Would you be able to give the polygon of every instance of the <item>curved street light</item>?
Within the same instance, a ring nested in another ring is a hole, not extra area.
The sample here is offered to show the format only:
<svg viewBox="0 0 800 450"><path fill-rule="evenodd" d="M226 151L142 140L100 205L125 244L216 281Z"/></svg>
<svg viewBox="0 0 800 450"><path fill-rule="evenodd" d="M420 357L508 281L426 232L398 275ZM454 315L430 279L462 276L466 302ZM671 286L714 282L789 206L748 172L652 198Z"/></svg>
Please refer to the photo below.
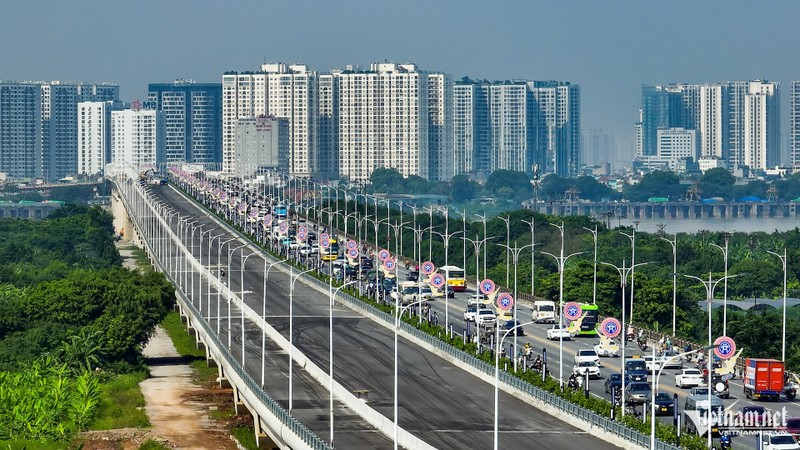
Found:
<svg viewBox="0 0 800 450"><path fill-rule="evenodd" d="M499 434L499 426L498 422L499 408L499 359L500 349L502 346L502 341L507 337L510 332L514 331L516 336L516 329L529 324L534 323L534 321L530 321L517 325L515 322L515 326L506 331L501 338L499 326L496 323L496 337L495 360L495 372L494 395L494 434L493 436L494 450L498 450ZM516 359L514 355L510 355L512 359L516 362Z"/></svg>

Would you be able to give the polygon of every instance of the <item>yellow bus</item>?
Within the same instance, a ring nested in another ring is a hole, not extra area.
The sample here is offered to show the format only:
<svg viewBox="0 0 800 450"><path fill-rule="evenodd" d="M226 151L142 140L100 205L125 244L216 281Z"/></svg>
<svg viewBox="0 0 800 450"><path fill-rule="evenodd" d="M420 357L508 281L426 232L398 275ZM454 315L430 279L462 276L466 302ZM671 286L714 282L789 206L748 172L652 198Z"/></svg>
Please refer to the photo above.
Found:
<svg viewBox="0 0 800 450"><path fill-rule="evenodd" d="M334 261L338 259L339 253L339 245L335 239L329 239L330 246L326 249L321 246L319 246L320 259L323 261Z"/></svg>
<svg viewBox="0 0 800 450"><path fill-rule="evenodd" d="M438 271L446 280L451 289L456 292L461 292L466 290L465 271L457 266L443 266L438 269Z"/></svg>

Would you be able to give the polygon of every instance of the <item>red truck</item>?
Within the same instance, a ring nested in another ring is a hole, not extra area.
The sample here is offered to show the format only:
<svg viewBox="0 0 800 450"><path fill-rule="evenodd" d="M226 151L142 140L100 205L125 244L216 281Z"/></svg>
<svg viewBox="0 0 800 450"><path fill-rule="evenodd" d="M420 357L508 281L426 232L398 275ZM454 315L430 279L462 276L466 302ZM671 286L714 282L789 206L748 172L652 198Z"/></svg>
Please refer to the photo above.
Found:
<svg viewBox="0 0 800 450"><path fill-rule="evenodd" d="M760 399L771 399L777 401L784 392L784 362L773 359L747 358L745 362L744 394L747 398Z"/></svg>

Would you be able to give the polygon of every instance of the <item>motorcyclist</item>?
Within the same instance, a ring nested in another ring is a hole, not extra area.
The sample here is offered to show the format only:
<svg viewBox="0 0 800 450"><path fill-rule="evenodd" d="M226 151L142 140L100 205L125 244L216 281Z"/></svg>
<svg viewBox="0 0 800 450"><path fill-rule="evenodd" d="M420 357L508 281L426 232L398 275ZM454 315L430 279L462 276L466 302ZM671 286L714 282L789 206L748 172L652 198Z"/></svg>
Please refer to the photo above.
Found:
<svg viewBox="0 0 800 450"><path fill-rule="evenodd" d="M534 360L532 364L533 370L538 371L540 371L542 367L542 362L540 354L539 356L538 354L535 360Z"/></svg>
<svg viewBox="0 0 800 450"><path fill-rule="evenodd" d="M532 350L530 343L525 343L524 350L524 352L525 356L530 357Z"/></svg>
<svg viewBox="0 0 800 450"><path fill-rule="evenodd" d="M568 387L571 388L577 388L577 378L575 374L576 373L572 373L569 378L568 381Z"/></svg>
<svg viewBox="0 0 800 450"><path fill-rule="evenodd" d="M720 438L719 442L721 450L726 450L731 448L731 438L727 435L723 434Z"/></svg>

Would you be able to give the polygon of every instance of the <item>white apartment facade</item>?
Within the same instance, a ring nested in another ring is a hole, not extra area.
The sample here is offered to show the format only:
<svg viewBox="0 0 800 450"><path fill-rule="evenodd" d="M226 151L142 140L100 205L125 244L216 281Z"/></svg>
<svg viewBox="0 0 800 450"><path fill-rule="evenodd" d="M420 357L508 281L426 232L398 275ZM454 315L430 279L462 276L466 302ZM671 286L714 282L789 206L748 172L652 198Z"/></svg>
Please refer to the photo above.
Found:
<svg viewBox="0 0 800 450"><path fill-rule="evenodd" d="M789 138L791 166L793 171L800 171L800 81L791 81L790 104L790 134Z"/></svg>
<svg viewBox="0 0 800 450"><path fill-rule="evenodd" d="M780 147L779 137L780 131L778 83L758 80L749 82L749 89L745 98L743 163L752 169L761 170L772 168L778 164Z"/></svg>
<svg viewBox="0 0 800 450"><path fill-rule="evenodd" d="M254 118L241 118L237 120L236 130L235 157L236 162L234 176L245 178L261 170L278 170L287 171L289 145L288 120L276 118L272 116L262 116Z"/></svg>
<svg viewBox="0 0 800 450"><path fill-rule="evenodd" d="M81 175L94 175L103 173L105 165L110 157L111 123L111 111L119 108L115 102L80 102L77 106L77 119L78 123L77 142L77 173Z"/></svg>
<svg viewBox="0 0 800 450"><path fill-rule="evenodd" d="M111 130L110 163L138 164L157 164L164 161L164 125L163 114L155 110L141 110L128 109L124 110L111 112Z"/></svg>

